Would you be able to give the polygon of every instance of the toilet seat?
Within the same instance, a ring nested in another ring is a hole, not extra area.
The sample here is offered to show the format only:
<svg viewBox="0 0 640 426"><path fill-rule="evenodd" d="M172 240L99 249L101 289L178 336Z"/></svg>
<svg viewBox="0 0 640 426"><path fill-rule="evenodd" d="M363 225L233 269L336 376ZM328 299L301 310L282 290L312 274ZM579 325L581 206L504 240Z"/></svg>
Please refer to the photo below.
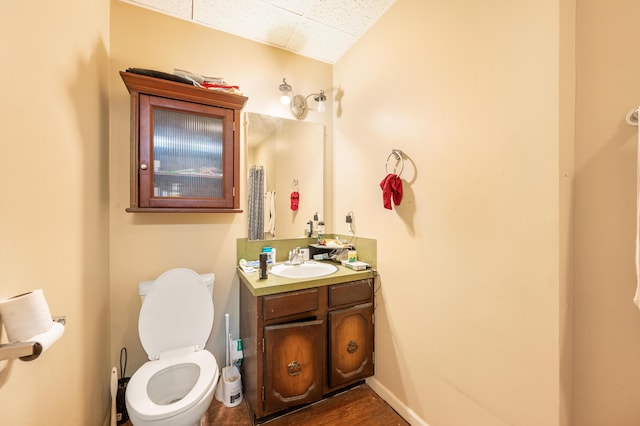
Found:
<svg viewBox="0 0 640 426"><path fill-rule="evenodd" d="M196 351L176 357L170 357L146 362L131 378L127 386L126 397L129 409L133 409L139 418L149 421L164 419L178 415L198 403L217 381L219 376L218 366L214 356L206 350ZM163 405L157 404L150 399L148 392L149 383L155 374L167 368L178 367L187 364L196 364L200 369L196 383L186 395L178 401Z"/></svg>

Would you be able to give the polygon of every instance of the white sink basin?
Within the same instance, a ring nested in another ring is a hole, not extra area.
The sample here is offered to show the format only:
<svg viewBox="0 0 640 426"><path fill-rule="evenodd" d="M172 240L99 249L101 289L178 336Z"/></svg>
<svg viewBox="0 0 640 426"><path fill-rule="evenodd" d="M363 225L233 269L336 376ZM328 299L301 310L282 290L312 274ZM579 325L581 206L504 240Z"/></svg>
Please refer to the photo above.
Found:
<svg viewBox="0 0 640 426"><path fill-rule="evenodd" d="M337 271L337 267L332 264L309 261L299 265L286 264L286 263L274 265L270 272L273 275L288 278L312 278L324 276L332 274Z"/></svg>

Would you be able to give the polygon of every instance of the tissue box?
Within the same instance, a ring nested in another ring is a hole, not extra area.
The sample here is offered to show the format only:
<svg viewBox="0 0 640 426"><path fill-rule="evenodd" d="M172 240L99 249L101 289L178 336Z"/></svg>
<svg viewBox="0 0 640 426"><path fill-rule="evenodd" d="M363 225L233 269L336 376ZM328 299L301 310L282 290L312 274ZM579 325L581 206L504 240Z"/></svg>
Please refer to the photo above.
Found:
<svg viewBox="0 0 640 426"><path fill-rule="evenodd" d="M344 266L357 271L364 270L366 270L370 265L367 263L360 261L348 262L350 261L343 261L340 263Z"/></svg>

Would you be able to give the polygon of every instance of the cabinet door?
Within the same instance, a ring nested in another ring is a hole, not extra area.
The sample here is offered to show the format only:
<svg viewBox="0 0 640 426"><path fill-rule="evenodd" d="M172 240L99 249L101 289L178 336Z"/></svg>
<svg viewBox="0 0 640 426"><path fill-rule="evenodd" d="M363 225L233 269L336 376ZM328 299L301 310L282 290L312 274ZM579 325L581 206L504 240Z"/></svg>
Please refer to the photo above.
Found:
<svg viewBox="0 0 640 426"><path fill-rule="evenodd" d="M329 369L329 378L331 387L341 386L365 378L374 374L373 355L373 330L372 303L334 311L329 313L329 352L330 356Z"/></svg>
<svg viewBox="0 0 640 426"><path fill-rule="evenodd" d="M316 320L307 322L293 323L265 327L265 360L264 364L265 384L265 390L264 395L266 412L270 412L322 399L323 346L322 342L323 332L323 320Z"/></svg>
<svg viewBox="0 0 640 426"><path fill-rule="evenodd" d="M234 187L233 110L172 99L140 94L139 156L138 175L139 207L146 208L233 208Z"/></svg>

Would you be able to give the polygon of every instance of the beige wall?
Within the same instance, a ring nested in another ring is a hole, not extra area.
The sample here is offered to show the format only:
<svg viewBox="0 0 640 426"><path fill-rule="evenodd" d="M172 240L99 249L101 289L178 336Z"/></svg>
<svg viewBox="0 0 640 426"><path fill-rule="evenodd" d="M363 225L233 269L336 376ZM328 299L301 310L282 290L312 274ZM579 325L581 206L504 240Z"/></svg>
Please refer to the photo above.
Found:
<svg viewBox="0 0 640 426"><path fill-rule="evenodd" d="M629 126L624 122L625 114L640 103L640 57L637 53L638 22L640 3L632 0L616 0L605 2L577 0L577 66L575 234L575 349L574 366L575 424L582 426L620 425L629 426L640 424L640 332L640 313L632 302L635 290L634 252L635 248L636 218L637 128Z"/></svg>
<svg viewBox="0 0 640 426"><path fill-rule="evenodd" d="M216 276L214 288L215 320L213 336L207 345L220 363L224 363L224 312L232 315L232 331L237 337L238 323L238 280L235 274L235 256L236 238L247 237L245 214L133 214L124 212L129 200L129 96L118 72L129 67L149 68L171 72L176 67L208 75L223 76L229 83L238 84L250 98L244 110L290 118L287 108L279 104L278 86L285 76L295 90L305 94L331 87L333 69L330 65L311 60L276 49L114 0L111 4L111 64L109 71L111 89L109 102L111 118L110 131L111 277L111 346L114 353L123 345L129 348L131 372L145 361L145 355L138 339L137 323L140 304L137 294L137 282L152 279L165 270L179 266L188 267L200 272L214 272ZM330 126L332 109L329 104L326 114L310 112L307 119ZM246 188L242 188L241 207L246 209ZM243 160L242 181L246 180Z"/></svg>
<svg viewBox="0 0 640 426"><path fill-rule="evenodd" d="M108 155L108 100L109 2L105 0L66 0L58 2L12 2L3 4L0 32L0 49L3 59L1 77L0 130L0 173L3 183L3 199L0 211L0 299L42 287L53 315L66 315L67 324L64 336L35 361L0 361L0 424L21 426L50 424L101 425L108 417L110 362L109 290ZM1 330L3 344L7 338Z"/></svg>
<svg viewBox="0 0 640 426"><path fill-rule="evenodd" d="M335 182L349 181L355 190L335 185L335 217L354 210L358 233L378 239L378 263L381 279L376 316L376 377L371 383L409 418L432 425L560 425L560 329L566 320L561 318L560 296L566 285L560 252L568 243L566 224L560 216L561 199L564 204L569 194L561 188L564 172L571 178L571 154L561 172L560 155L570 141L572 123L560 124L560 106L573 84L573 76L560 71L560 1L517 2L493 0L488 2L400 0L335 66L334 85L342 88L341 115L335 118ZM394 211L383 210L379 183L384 176L384 162L393 147L405 151L404 200Z"/></svg>

